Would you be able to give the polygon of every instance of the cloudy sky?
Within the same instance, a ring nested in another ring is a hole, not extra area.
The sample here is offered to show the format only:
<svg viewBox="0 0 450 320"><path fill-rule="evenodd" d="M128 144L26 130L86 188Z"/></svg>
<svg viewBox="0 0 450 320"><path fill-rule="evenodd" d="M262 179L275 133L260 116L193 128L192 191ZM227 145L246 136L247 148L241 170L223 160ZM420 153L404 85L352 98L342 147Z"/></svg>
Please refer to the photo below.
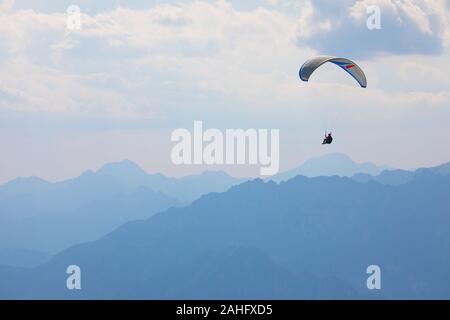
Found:
<svg viewBox="0 0 450 320"><path fill-rule="evenodd" d="M311 157L330 152L343 152L360 162L368 161L404 168L427 166L450 161L450 0L348 0L336 1L316 0L180 1L34 0L3 0L0 5L0 183L19 176L36 175L53 181L75 176L87 169L96 169L106 162L128 159L133 160L148 171L177 176L199 172L206 168L197 166L174 166L170 160L170 133L177 128L192 129L194 120L202 120L205 128L280 128L280 170L290 169ZM365 70L368 80L368 89L360 89L352 78L333 65L325 65L305 84L298 79L298 69L304 61L318 53L352 58ZM378 5L381 15L381 30L369 30L366 25L368 17L367 6ZM81 11L81 30L67 28L69 5L77 5ZM232 167L220 168L234 175L257 175L258 167ZM320 144L324 130L333 130L336 142L326 148Z"/></svg>

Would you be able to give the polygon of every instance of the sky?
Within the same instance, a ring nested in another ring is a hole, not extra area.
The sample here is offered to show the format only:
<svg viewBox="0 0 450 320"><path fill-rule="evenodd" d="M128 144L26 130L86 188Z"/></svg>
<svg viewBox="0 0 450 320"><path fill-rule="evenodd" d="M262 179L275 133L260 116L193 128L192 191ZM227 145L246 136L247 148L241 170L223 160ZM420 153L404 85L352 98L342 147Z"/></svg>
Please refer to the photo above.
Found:
<svg viewBox="0 0 450 320"><path fill-rule="evenodd" d="M2 0L0 4L0 183L22 176L38 176L53 182L75 176L88 169L97 169L105 163L125 159L134 161L150 173L158 172L171 176L181 176L218 168L236 176L259 175L259 166L175 166L170 159L172 131L178 128L193 130L193 120L201 120L205 128L280 129L280 171L288 170L315 156L331 152L345 153L358 162L369 162L407 169L450 162L450 0L354 0L330 1L320 0L180 1L22 0ZM315 72L308 83L298 80L298 69L307 59L322 54L350 58L363 68L369 81L366 89L359 88L353 79L332 64L324 65ZM368 30L366 23L368 18L367 7L375 5L380 9L380 29ZM81 29L67 28L69 5L80 7ZM324 147L320 143L325 130L332 130L335 139L332 145Z"/></svg>

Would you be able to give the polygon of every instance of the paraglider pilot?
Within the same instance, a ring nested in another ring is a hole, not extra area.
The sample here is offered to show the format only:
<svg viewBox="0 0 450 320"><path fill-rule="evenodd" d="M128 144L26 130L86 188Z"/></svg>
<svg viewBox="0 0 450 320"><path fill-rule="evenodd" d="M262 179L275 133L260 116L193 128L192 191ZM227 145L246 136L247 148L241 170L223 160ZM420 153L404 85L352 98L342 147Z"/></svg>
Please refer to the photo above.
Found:
<svg viewBox="0 0 450 320"><path fill-rule="evenodd" d="M326 134L328 133L325 133L325 136L322 144L331 144L333 140L331 133L330 131L330 133Z"/></svg>

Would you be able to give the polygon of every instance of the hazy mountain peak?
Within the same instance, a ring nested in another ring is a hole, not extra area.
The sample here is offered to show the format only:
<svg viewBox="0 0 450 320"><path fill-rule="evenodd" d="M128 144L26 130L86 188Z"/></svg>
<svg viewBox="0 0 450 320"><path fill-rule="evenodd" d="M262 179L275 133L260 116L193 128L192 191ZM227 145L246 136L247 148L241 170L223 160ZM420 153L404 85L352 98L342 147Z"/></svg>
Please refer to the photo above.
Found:
<svg viewBox="0 0 450 320"><path fill-rule="evenodd" d="M415 171L416 173L420 173L424 171L430 171L434 173L442 175L446 175L450 174L450 161L449 163L445 163L440 165L428 168L420 168Z"/></svg>
<svg viewBox="0 0 450 320"><path fill-rule="evenodd" d="M303 175L308 177L327 176L331 176L335 175L340 176L352 176L358 173L364 173L374 175L378 174L382 171L390 168L386 166L379 166L369 162L363 163L358 163L354 161L347 155L340 153L331 153L309 159L300 166L291 170L278 174L272 180L279 181L287 180L297 175Z"/></svg>
<svg viewBox="0 0 450 320"><path fill-rule="evenodd" d="M376 175L369 174L365 173L359 173L352 176L352 179L359 182L364 182L375 181L382 184L393 185L398 185L406 183L412 181L414 177L427 178L432 177L438 175L446 175L450 174L450 163L445 163L434 167L424 168L420 168L414 171L403 170L399 169L393 170L385 170L380 173Z"/></svg>
<svg viewBox="0 0 450 320"><path fill-rule="evenodd" d="M147 175L147 173L138 165L132 161L127 159L124 160L116 162L108 163L102 166L97 172L98 174L121 175Z"/></svg>
<svg viewBox="0 0 450 320"><path fill-rule="evenodd" d="M20 177L10 181L5 184L0 186L0 190L6 194L14 194L34 192L42 191L48 188L52 184L47 181L35 176L30 177Z"/></svg>
<svg viewBox="0 0 450 320"><path fill-rule="evenodd" d="M45 180L35 176L31 176L29 177L19 177L12 180L6 183L5 186L8 185L17 185L17 186L21 185L21 186L26 184L28 185L35 184L33 185L40 184L50 184L49 182Z"/></svg>

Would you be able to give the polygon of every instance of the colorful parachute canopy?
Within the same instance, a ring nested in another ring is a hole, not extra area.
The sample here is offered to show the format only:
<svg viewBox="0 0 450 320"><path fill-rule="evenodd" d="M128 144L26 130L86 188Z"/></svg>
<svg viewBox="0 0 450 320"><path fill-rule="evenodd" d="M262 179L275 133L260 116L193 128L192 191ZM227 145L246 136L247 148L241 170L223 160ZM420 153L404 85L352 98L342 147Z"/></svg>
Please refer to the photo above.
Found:
<svg viewBox="0 0 450 320"><path fill-rule="evenodd" d="M366 88L367 84L366 76L362 70L357 64L350 60L345 58L341 58L329 56L317 56L305 62L300 69L299 73L300 79L304 81L308 81L312 73L319 67L326 62L330 62L336 64L348 73L359 83L361 87Z"/></svg>

